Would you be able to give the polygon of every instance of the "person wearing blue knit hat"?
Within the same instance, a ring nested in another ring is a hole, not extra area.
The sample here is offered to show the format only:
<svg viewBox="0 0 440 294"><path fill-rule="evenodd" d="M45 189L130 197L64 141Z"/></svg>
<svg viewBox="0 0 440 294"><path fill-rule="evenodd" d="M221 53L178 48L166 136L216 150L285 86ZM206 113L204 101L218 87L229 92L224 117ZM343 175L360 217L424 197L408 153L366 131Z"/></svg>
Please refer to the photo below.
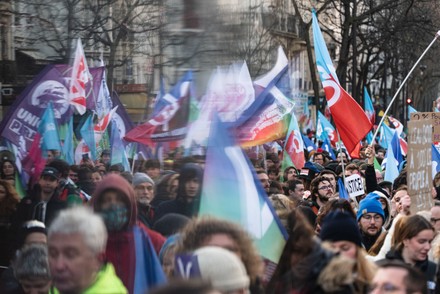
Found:
<svg viewBox="0 0 440 294"><path fill-rule="evenodd" d="M362 242L363 245L367 251L371 248L379 237L382 231L382 227L385 219L385 215L381 204L379 200L379 196L373 192L368 194L359 204L359 208L357 214L357 219L361 234Z"/></svg>

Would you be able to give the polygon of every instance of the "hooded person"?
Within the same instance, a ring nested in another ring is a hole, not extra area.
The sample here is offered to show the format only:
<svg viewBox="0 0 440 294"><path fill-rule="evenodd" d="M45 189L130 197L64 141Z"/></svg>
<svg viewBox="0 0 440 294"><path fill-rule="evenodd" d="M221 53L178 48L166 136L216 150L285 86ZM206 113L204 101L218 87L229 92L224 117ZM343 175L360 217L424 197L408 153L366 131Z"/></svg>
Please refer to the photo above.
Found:
<svg viewBox="0 0 440 294"><path fill-rule="evenodd" d="M382 208L384 212L384 222L383 227L386 229L388 229L391 224L392 219L391 214L391 202L387 196L383 193L380 191L376 190L369 194L374 194L378 196L379 197L378 199L380 202L382 206Z"/></svg>
<svg viewBox="0 0 440 294"><path fill-rule="evenodd" d="M149 229L138 220L137 216L138 212L135 197L135 193L131 185L123 178L119 175L115 174L110 174L99 183L91 200L94 211L101 215L107 228L109 235L106 250L106 257L115 267L116 273L130 293L143 293L147 289L162 283L165 281L165 276L161 268L157 255L165 240L160 234Z"/></svg>
<svg viewBox="0 0 440 294"><path fill-rule="evenodd" d="M191 218L198 213L203 180L203 169L199 165L192 163L187 163L182 168L180 172L179 182L176 199L163 202L157 208L155 212L155 220L159 219L164 215L170 213L175 213L184 215Z"/></svg>
<svg viewBox="0 0 440 294"><path fill-rule="evenodd" d="M155 195L151 203L152 207L156 207L163 202L175 199L177 191L179 174L173 171L166 171L166 174L162 175L156 184Z"/></svg>

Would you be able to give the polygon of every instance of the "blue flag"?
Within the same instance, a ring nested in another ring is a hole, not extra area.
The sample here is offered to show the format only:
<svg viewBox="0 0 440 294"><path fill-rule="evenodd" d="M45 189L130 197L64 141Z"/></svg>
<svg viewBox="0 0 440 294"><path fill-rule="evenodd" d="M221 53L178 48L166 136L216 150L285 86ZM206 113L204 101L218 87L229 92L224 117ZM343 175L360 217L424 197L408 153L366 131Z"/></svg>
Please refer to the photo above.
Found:
<svg viewBox="0 0 440 294"><path fill-rule="evenodd" d="M328 152L330 156L333 160L336 160L336 157L334 153L332 148L331 147L330 142L328 137L325 137L323 141L322 148L324 150Z"/></svg>
<svg viewBox="0 0 440 294"><path fill-rule="evenodd" d="M393 149L394 158L395 157L398 163L399 166L403 160L403 157L400 144L400 139L396 131L393 136L393 137L391 141L391 146L388 147Z"/></svg>
<svg viewBox="0 0 440 294"><path fill-rule="evenodd" d="M435 176L439 171L440 173L440 154L438 150L437 149L433 143L432 145L432 178L433 180Z"/></svg>
<svg viewBox="0 0 440 294"><path fill-rule="evenodd" d="M126 171L130 171L130 167L129 163L124 144L122 141L119 130L115 121L116 120L112 120L111 131L111 165L117 164L121 164L124 166L124 170Z"/></svg>
<svg viewBox="0 0 440 294"><path fill-rule="evenodd" d="M252 236L261 255L277 264L281 255L287 236L285 229L281 224L251 164L240 146L236 144L219 118L215 115L211 128L206 155L206 161L199 215L209 215L235 222L243 226Z"/></svg>
<svg viewBox="0 0 440 294"><path fill-rule="evenodd" d="M164 99L165 93L166 95L165 90L164 81L163 77L161 77L160 82L160 87L159 91L156 96L155 104L153 108L153 111L150 117L154 117L166 106L171 104L171 102ZM146 117L143 119L147 119L147 117Z"/></svg>
<svg viewBox="0 0 440 294"><path fill-rule="evenodd" d="M410 120L410 115L413 113L417 113L417 110L410 105L408 105L408 120Z"/></svg>
<svg viewBox="0 0 440 294"><path fill-rule="evenodd" d="M394 182L395 178L397 178L399 174L398 167L398 163L395 157L393 152L393 148L388 148L387 150L385 168L386 166L384 179L385 181Z"/></svg>
<svg viewBox="0 0 440 294"><path fill-rule="evenodd" d="M57 123L55 119L53 106L51 101L48 106L44 112L39 125L38 130L42 137L42 145L41 147L43 152L49 150L56 150L61 151L61 147L58 130Z"/></svg>
<svg viewBox="0 0 440 294"><path fill-rule="evenodd" d="M394 135L395 131L393 130L384 123L384 124L381 125L381 130L380 134L379 143L383 148L387 149Z"/></svg>
<svg viewBox="0 0 440 294"><path fill-rule="evenodd" d="M316 150L316 146L315 145L308 137L303 134L301 134L303 139L304 145L307 151L309 152L313 150Z"/></svg>
<svg viewBox="0 0 440 294"><path fill-rule="evenodd" d="M339 198L350 200L350 196L349 195L341 178L338 179L339 193Z"/></svg>
<svg viewBox="0 0 440 294"><path fill-rule="evenodd" d="M318 112L318 129L319 133L317 132L318 137L323 141L327 138L332 142L335 144L338 140L337 139L337 135L336 130L333 126L323 114L319 111Z"/></svg>
<svg viewBox="0 0 440 294"><path fill-rule="evenodd" d="M149 238L143 230L136 226L133 229L134 238L135 262L133 293L145 293L146 290L165 283L166 281L166 277L163 271L159 260L156 254Z"/></svg>
<svg viewBox="0 0 440 294"><path fill-rule="evenodd" d="M94 160L97 158L96 149L95 134L94 129L93 118L93 114L92 114L87 117L87 118L80 130L80 133L85 143L88 147L91 153L92 160Z"/></svg>
<svg viewBox="0 0 440 294"><path fill-rule="evenodd" d="M366 87L364 87L364 110L367 116L372 123L373 125L375 121L375 112L371 98Z"/></svg>

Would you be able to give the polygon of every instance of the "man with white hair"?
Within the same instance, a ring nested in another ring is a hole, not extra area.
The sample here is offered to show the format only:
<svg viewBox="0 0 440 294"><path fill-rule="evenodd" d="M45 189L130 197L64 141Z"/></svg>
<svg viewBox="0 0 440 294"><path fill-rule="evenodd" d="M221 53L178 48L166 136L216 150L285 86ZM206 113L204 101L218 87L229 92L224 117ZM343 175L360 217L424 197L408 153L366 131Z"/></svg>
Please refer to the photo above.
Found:
<svg viewBox="0 0 440 294"><path fill-rule="evenodd" d="M132 185L135 191L136 203L138 210L138 217L141 222L148 227L151 228L153 224L154 212L153 208L150 204L154 197L154 189L155 183L147 174L138 172L133 175Z"/></svg>
<svg viewBox="0 0 440 294"><path fill-rule="evenodd" d="M76 207L61 212L58 217L54 220L48 231L48 241L49 263L54 285L60 294L89 293L128 293L121 281L116 275L112 264L104 262L104 256L107 240L107 233L105 225L101 218L90 210L84 207Z"/></svg>

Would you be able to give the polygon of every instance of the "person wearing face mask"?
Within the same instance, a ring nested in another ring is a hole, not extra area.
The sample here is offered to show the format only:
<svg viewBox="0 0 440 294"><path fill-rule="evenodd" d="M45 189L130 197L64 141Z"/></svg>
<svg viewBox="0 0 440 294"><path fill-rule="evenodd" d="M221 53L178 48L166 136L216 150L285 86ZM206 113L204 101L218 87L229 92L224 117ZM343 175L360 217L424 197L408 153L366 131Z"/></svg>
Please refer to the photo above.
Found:
<svg viewBox="0 0 440 294"><path fill-rule="evenodd" d="M134 189L124 178L116 174L111 174L104 177L104 179L99 183L91 200L94 211L101 215L108 230L108 239L106 251L106 257L115 267L116 273L130 293L144 293L142 292L136 292L136 289L144 291L153 286L160 284L165 281L165 276L162 270L157 255L166 239L158 233L149 229L139 221ZM136 276L142 276L142 279L135 279Z"/></svg>

